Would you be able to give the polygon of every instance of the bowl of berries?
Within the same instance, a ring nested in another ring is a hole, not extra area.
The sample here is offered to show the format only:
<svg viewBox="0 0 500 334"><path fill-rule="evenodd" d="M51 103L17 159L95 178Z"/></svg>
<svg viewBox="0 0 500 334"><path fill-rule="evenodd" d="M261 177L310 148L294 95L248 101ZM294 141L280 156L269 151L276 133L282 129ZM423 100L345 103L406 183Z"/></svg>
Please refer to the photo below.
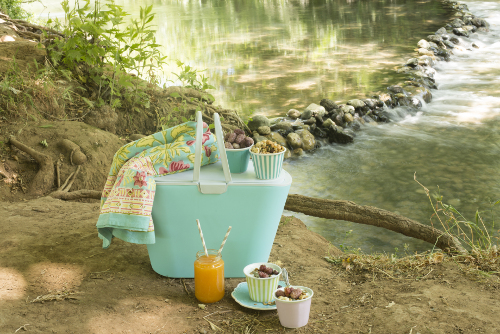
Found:
<svg viewBox="0 0 500 334"><path fill-rule="evenodd" d="M246 171L248 166L250 156L249 152L254 143L252 138L246 136L244 131L240 129L235 129L234 131L226 134L224 143L230 171L232 173L242 173Z"/></svg>
<svg viewBox="0 0 500 334"><path fill-rule="evenodd" d="M264 303L270 302L275 299L274 294L278 286L279 279L281 272L281 268L275 264L269 263L255 263L245 266L244 271L249 292L250 299L256 302Z"/></svg>

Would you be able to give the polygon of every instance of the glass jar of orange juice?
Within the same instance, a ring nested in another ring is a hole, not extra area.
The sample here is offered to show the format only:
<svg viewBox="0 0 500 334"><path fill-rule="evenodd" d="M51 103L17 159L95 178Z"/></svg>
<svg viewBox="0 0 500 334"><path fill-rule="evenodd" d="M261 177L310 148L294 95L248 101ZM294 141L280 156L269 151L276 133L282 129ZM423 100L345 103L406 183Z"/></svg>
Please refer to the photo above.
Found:
<svg viewBox="0 0 500 334"><path fill-rule="evenodd" d="M197 252L194 264L195 297L202 303L213 303L222 299L225 293L224 280L224 262L219 254L216 253L219 251L212 249L208 249L208 257L206 256L204 250Z"/></svg>

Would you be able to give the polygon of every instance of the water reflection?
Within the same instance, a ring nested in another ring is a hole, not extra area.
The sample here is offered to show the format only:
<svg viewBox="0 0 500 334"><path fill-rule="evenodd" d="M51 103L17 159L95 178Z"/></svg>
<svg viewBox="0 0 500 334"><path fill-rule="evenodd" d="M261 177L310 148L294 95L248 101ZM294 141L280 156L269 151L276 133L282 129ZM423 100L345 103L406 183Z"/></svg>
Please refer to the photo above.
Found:
<svg viewBox="0 0 500 334"><path fill-rule="evenodd" d="M238 109L247 115L256 112L272 115L283 114L290 108L302 108L325 97L340 100L357 97L383 88L393 81L393 65L403 62L403 55L409 54L419 38L437 29L443 21L445 14L438 1L379 0L371 1L317 0L303 1L277 0L214 0L196 1L150 0L142 1L118 0L117 4L123 5L132 18L138 16L140 6L153 4L156 18L153 22L158 28L157 38L170 62L165 72L179 72L174 60L178 59L199 69L208 69L205 73L216 88L214 92L219 103L225 107ZM46 2L47 8L44 13L60 14L61 10L57 0Z"/></svg>
<svg viewBox="0 0 500 334"><path fill-rule="evenodd" d="M401 214L427 224L433 212L423 189L412 179L416 171L418 180L430 189L433 195L440 192L444 197L444 202L453 205L470 220L474 220L476 210L481 211L490 234L498 236L498 225L493 222L500 213L498 207L490 212L490 204L500 198L500 149L499 140L500 102L499 65L493 61L500 53L500 45L497 41L500 33L497 23L500 22L499 3L478 2L470 3L471 11L483 16L493 25L490 34L477 35L474 40L482 48L472 51L455 51L454 61L439 63L436 79L439 90L433 91L433 101L417 114L409 115L402 110L392 110L394 123L373 127L366 127L351 146L327 146L312 157L288 162L285 167L294 177L291 192L326 198L351 200L362 205L371 205ZM368 251L372 250L394 252L395 247L402 251L406 243L409 251L429 249L429 245L382 229L350 223L331 221L300 216L313 230L325 236L336 245L342 244ZM347 238L345 231L354 230Z"/></svg>

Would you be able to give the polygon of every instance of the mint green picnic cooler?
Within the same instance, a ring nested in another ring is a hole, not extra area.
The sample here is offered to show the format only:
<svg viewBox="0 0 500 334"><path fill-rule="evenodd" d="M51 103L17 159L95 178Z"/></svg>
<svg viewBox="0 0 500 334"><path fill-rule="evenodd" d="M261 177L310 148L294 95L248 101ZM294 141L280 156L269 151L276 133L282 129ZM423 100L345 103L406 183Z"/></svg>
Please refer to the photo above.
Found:
<svg viewBox="0 0 500 334"><path fill-rule="evenodd" d="M251 161L246 172L238 174L230 173L223 141L223 135L219 117L214 113L215 130L221 158L219 162L200 168L201 158L202 119L200 111L197 116L197 130L194 169L182 173L167 175L155 178L156 184L156 192L152 212L156 242L147 246L152 267L158 274L174 278L193 278L196 253L203 249L196 221L199 218L207 248L219 249L228 227L233 226L223 249L222 256L225 266L225 277L244 277L243 268L250 263L267 262L269 257L292 180L291 176L284 169L278 179L268 180L257 179Z"/></svg>

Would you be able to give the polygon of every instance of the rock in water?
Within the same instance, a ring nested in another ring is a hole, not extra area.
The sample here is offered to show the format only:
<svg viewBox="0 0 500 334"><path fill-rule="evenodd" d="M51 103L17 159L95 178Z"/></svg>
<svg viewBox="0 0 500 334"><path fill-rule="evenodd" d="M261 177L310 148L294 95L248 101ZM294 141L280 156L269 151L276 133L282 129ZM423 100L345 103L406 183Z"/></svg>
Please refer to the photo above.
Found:
<svg viewBox="0 0 500 334"><path fill-rule="evenodd" d="M330 112L335 109L339 109L338 108L337 104L333 101L329 99L323 99L320 101L320 105L324 107L327 112Z"/></svg>
<svg viewBox="0 0 500 334"><path fill-rule="evenodd" d="M337 126L330 126L328 129L328 136L330 143L334 142L336 143L340 143L344 144L353 142L353 136L344 132L344 131L341 127Z"/></svg>
<svg viewBox="0 0 500 334"><path fill-rule="evenodd" d="M348 100L347 104L352 106L357 109L357 108L361 108L365 106L365 103L362 101L358 99Z"/></svg>
<svg viewBox="0 0 500 334"><path fill-rule="evenodd" d="M302 144L303 144L300 136L296 133L289 133L287 137L287 142L293 149L302 148Z"/></svg>
<svg viewBox="0 0 500 334"><path fill-rule="evenodd" d="M271 132L271 128L268 126L260 126L257 130L257 131L259 134L264 136L270 134Z"/></svg>
<svg viewBox="0 0 500 334"><path fill-rule="evenodd" d="M341 105L340 107L340 111L345 114L349 113L353 115L355 111L355 108L353 106L347 105Z"/></svg>
<svg viewBox="0 0 500 334"><path fill-rule="evenodd" d="M287 142L285 138L278 133L276 132L271 132L271 134L267 136L267 140L268 139L277 143L281 145L282 146L287 147Z"/></svg>
<svg viewBox="0 0 500 334"><path fill-rule="evenodd" d="M322 106L312 103L305 109L301 116L302 119L308 119L314 116L318 115L321 117L323 117L326 113L326 109Z"/></svg>
<svg viewBox="0 0 500 334"><path fill-rule="evenodd" d="M300 137L302 142L302 146L303 150L308 151L313 150L315 147L316 143L314 135L313 135L307 130L301 130L297 131L297 133Z"/></svg>
<svg viewBox="0 0 500 334"><path fill-rule="evenodd" d="M297 110L295 109L291 109L287 112L287 116L292 119L294 120L300 117L301 113Z"/></svg>
<svg viewBox="0 0 500 334"><path fill-rule="evenodd" d="M423 39L421 40L417 43L417 45L419 48L428 49L430 48L430 43L427 41Z"/></svg>
<svg viewBox="0 0 500 334"><path fill-rule="evenodd" d="M284 130L288 135L288 133L293 131L293 127L292 123L286 122L280 122L273 125L272 125L270 129L273 131Z"/></svg>
<svg viewBox="0 0 500 334"><path fill-rule="evenodd" d="M270 126L270 122L268 118L266 116L260 115L254 115L256 116L252 116L252 118L248 123L248 127L253 131L257 130L259 127L264 126Z"/></svg>

